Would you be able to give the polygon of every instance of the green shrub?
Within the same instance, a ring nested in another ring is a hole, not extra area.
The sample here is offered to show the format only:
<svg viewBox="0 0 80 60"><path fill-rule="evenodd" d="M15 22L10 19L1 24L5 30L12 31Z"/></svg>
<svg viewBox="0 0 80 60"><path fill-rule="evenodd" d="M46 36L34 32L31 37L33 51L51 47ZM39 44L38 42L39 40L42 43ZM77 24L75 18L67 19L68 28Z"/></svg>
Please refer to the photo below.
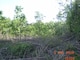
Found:
<svg viewBox="0 0 80 60"><path fill-rule="evenodd" d="M22 57L24 54L25 52L26 54L27 55L34 51L34 46L28 43L15 43L17 44L13 44L8 47L9 52L12 53L13 56L17 56Z"/></svg>
<svg viewBox="0 0 80 60"><path fill-rule="evenodd" d="M76 60L80 60L80 56L76 56L75 59Z"/></svg>

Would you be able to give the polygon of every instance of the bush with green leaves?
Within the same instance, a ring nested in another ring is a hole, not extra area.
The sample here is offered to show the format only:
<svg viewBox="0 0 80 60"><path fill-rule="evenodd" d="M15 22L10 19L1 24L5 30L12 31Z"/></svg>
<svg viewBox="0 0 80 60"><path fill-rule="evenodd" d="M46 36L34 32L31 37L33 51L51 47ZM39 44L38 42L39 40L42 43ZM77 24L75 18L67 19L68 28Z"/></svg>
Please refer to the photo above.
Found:
<svg viewBox="0 0 80 60"><path fill-rule="evenodd" d="M24 54L28 55L32 53L34 50L34 46L32 44L26 43L17 43L15 44L16 43L12 44L8 47L9 54L10 52L13 56L17 56L22 57L24 56Z"/></svg>

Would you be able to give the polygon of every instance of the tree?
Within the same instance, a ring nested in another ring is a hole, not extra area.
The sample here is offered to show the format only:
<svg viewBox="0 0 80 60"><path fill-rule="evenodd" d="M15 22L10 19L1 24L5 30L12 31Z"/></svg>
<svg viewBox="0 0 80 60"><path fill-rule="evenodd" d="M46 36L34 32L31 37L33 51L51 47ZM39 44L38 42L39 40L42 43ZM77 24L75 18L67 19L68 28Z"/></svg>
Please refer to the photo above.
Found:
<svg viewBox="0 0 80 60"><path fill-rule="evenodd" d="M80 38L80 28L79 30L80 26L80 1L79 0L75 0L75 1L72 6L70 10L68 11L67 16L67 23L69 26L70 32L74 33L76 37L80 39L79 36Z"/></svg>
<svg viewBox="0 0 80 60"><path fill-rule="evenodd" d="M2 11L0 11L0 16L2 16Z"/></svg>
<svg viewBox="0 0 80 60"><path fill-rule="evenodd" d="M36 13L35 18L38 22L39 21L43 20L43 19L45 16L38 11L34 12Z"/></svg>
<svg viewBox="0 0 80 60"><path fill-rule="evenodd" d="M4 12L0 11L0 20L4 20L6 18L2 16L4 14L2 13Z"/></svg>
<svg viewBox="0 0 80 60"><path fill-rule="evenodd" d="M3 36L4 39L4 37L7 33L9 29L8 30L9 26L8 28L10 20L9 19L4 17L5 16L1 16L3 15L2 11L0 11L0 31Z"/></svg>
<svg viewBox="0 0 80 60"><path fill-rule="evenodd" d="M15 8L15 13L17 14L15 15L15 19L14 19L15 21L14 22L15 22L15 24L13 23L15 25L17 32L19 35L21 41L21 34L23 30L22 29L24 28L26 23L27 23L26 18L24 13L22 13L22 10L23 8L21 6L16 6L16 8ZM15 25L16 24L16 25Z"/></svg>

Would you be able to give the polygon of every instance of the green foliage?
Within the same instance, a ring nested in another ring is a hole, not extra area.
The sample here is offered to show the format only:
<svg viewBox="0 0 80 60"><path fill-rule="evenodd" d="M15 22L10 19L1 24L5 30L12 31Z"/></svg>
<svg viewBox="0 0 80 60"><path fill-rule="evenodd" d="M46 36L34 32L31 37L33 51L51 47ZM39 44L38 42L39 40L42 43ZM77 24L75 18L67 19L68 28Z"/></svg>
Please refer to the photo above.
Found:
<svg viewBox="0 0 80 60"><path fill-rule="evenodd" d="M80 15L80 10L79 5L80 1L76 0L75 1L72 6L73 6L70 10L69 8L69 12L67 14L67 23L69 26L70 32L74 33L76 36L80 36L80 28L79 30L80 26L80 17L79 13Z"/></svg>
<svg viewBox="0 0 80 60"><path fill-rule="evenodd" d="M57 17L59 20L63 20L64 19L65 20L66 18L66 22L70 33L73 33L79 40L80 38L79 39L80 35L80 1L79 0L75 0L74 2L71 0L69 4L64 4L66 5L61 7L65 7L58 13ZM62 31L63 31L63 30L62 29Z"/></svg>
<svg viewBox="0 0 80 60"><path fill-rule="evenodd" d="M75 56L75 60L80 60L80 56Z"/></svg>
<svg viewBox="0 0 80 60"><path fill-rule="evenodd" d="M8 50L11 54L12 53L13 56L19 56L22 57L26 52L26 55L28 55L32 52L34 51L34 46L28 43L17 43L15 44L10 44L12 45L8 46Z"/></svg>
<svg viewBox="0 0 80 60"><path fill-rule="evenodd" d="M28 24L26 20L25 14L23 12L22 14L22 9L24 9L20 6L16 6L15 9L15 15L13 20L12 20L8 18L1 20L0 21L0 33L2 33L4 37L4 35L7 36L5 35L13 37L19 37L19 38L28 36L37 37L52 37L56 35L59 35L57 36L62 35L68 32L68 27L66 23L67 22L60 21L62 22L52 22L52 21L47 23L43 23L41 20L37 21L35 22L37 23L34 23ZM37 12L37 15L40 15L39 17L42 15L38 13L40 12Z"/></svg>

